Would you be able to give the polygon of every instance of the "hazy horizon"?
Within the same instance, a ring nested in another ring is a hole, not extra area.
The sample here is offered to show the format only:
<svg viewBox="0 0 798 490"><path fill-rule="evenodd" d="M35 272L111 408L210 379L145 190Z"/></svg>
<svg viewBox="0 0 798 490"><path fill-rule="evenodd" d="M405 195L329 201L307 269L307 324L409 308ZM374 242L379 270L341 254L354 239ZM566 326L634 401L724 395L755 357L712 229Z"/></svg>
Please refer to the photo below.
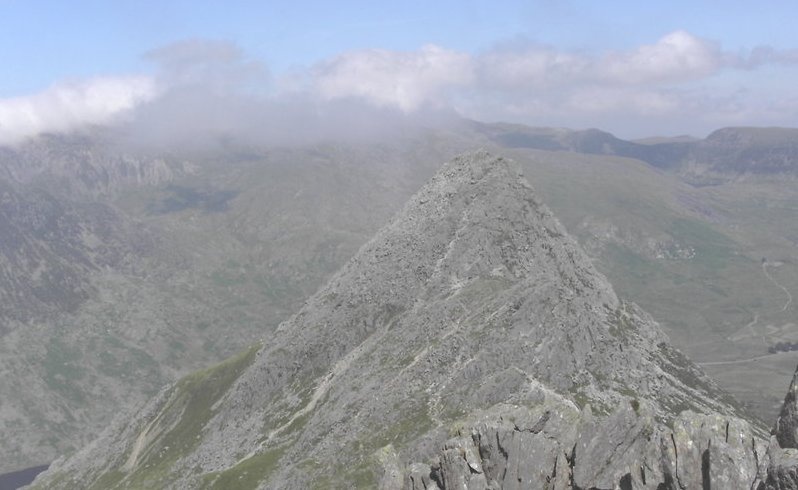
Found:
<svg viewBox="0 0 798 490"><path fill-rule="evenodd" d="M599 8L588 2L442 2L431 5L413 2L399 6L360 5L356 2L270 2L265 5L240 2L218 6L178 2L163 5L122 2L113 4L2 1L0 15L6 22L0 52L13 69L0 84L0 143L12 143L42 132L64 132L91 125L157 121L161 137L194 131L233 132L258 124L275 133L311 128L309 132L339 131L342 120L424 120L431 115L448 114L487 122L499 121L549 127L600 128L623 138L678 135L704 136L723 126L798 126L798 97L791 82L798 67L798 41L788 20L798 15L798 5L778 1L765 9L742 3L672 2L665 6L642 6L626 1Z"/></svg>

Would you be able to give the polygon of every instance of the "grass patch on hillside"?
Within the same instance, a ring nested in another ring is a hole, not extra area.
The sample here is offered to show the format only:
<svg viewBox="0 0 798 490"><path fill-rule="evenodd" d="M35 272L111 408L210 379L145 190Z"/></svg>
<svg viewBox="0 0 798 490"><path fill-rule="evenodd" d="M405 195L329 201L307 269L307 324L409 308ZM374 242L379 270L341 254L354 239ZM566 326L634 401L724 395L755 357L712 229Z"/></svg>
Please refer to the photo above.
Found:
<svg viewBox="0 0 798 490"><path fill-rule="evenodd" d="M234 466L224 471L212 473L204 476L201 488L205 490L244 490L257 488L258 484L264 481L278 466L279 461L283 454L283 449L274 449L254 455L240 462Z"/></svg>
<svg viewBox="0 0 798 490"><path fill-rule="evenodd" d="M679 218L674 220L669 230L671 235L678 242L694 248L695 255L691 262L713 272L725 267L732 256L734 242L723 234L715 230L708 224L695 220Z"/></svg>
<svg viewBox="0 0 798 490"><path fill-rule="evenodd" d="M212 407L229 389L233 383L254 360L260 345L254 345L247 350L215 366L190 374L177 382L166 405L157 415L155 425L150 431L165 430L166 432L142 449L133 471L129 473L114 471L105 474L90 488L97 489L115 488L120 485L133 489L166 488L173 477L171 468L179 459L192 451L200 442L198 436L214 414Z"/></svg>
<svg viewBox="0 0 798 490"><path fill-rule="evenodd" d="M77 349L63 342L57 335L51 338L46 348L46 356L43 363L44 373L44 380L49 388L63 395L69 400L85 404L85 396L78 383L85 375L82 365L82 353Z"/></svg>
<svg viewBox="0 0 798 490"><path fill-rule="evenodd" d="M624 283L631 287L644 284L664 275L664 271L660 264L644 257L626 247L613 243L608 243L606 246L605 257L608 263L617 270L616 275L622 278Z"/></svg>
<svg viewBox="0 0 798 490"><path fill-rule="evenodd" d="M102 337L102 343L96 354L99 360L99 370L106 375L119 379L135 376L140 377L144 375L156 382L158 364L151 355L142 349L129 345L124 344L118 337L109 334Z"/></svg>
<svg viewBox="0 0 798 490"><path fill-rule="evenodd" d="M338 488L367 489L376 488L378 481L376 470L381 464L377 456L380 450L389 446L400 449L436 427L436 423L430 417L426 408L426 402L420 401L413 406L405 406L395 407L390 413L398 414L398 418L363 432L364 436L341 450L347 455L347 462L335 468L322 468L320 464L310 463L304 465L314 476L311 488L316 489ZM424 400L422 396L418 400Z"/></svg>

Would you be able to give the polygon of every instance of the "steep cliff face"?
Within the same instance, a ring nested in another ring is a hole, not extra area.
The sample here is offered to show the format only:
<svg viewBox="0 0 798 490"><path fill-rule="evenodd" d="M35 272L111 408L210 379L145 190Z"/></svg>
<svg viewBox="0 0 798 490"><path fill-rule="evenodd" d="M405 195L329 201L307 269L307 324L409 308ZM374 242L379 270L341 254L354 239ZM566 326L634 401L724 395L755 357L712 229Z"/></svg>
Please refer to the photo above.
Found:
<svg viewBox="0 0 798 490"><path fill-rule="evenodd" d="M384 488L427 489L433 488L512 489L548 488L555 489L640 489L715 488L752 489L762 482L766 463L766 447L747 423L741 419L717 414L706 415L688 411L679 415L670 427L657 423L648 404L638 402L621 407L608 418L597 417L589 412L575 413L564 406L530 409L515 406L501 413L492 413L482 421L447 441L432 466L417 464L390 484L385 481Z"/></svg>
<svg viewBox="0 0 798 490"><path fill-rule="evenodd" d="M787 177L795 176L798 153L798 130L791 128L777 128L730 127L717 130L700 142L695 143L686 162L687 173L705 174L716 177L773 176Z"/></svg>
<svg viewBox="0 0 798 490"><path fill-rule="evenodd" d="M260 150L252 156L197 154L179 157L190 160L196 172L167 185L168 174L140 180L133 174L103 182L101 169L120 170L116 165L128 159L123 149L87 137L54 135L0 152L0 189L0 403L0 474L47 463L88 443L123 406L148 399L164 385L203 366L220 361L271 332L302 305L421 185L419 174L429 177L437 164L392 165L405 160L391 150L314 148ZM440 159L413 143L407 149L437 163ZM137 158L142 165L156 162Z"/></svg>
<svg viewBox="0 0 798 490"><path fill-rule="evenodd" d="M131 267L136 258L149 256L155 247L155 239L143 229L108 206L96 203L79 203L56 197L40 189L19 187L0 180L0 286L0 321L0 335L6 332L9 320L23 321L71 311L90 295L89 273L108 267L123 270Z"/></svg>
<svg viewBox="0 0 798 490"><path fill-rule="evenodd" d="M761 484L757 490L786 490L798 488L798 415L796 395L798 388L798 370L796 370L790 385L778 418L771 433L770 441L767 452L767 473L765 482Z"/></svg>
<svg viewBox="0 0 798 490"><path fill-rule="evenodd" d="M670 345L651 318L634 305L622 301L533 192L513 162L480 151L448 162L361 251L265 343L219 366L190 376L167 388L138 413L120 420L84 451L57 463L37 481L40 488L200 488L373 488L559 488L696 488L711 483L717 488L752 488L764 476L761 430L742 420L732 403L700 370Z"/></svg>
<svg viewBox="0 0 798 490"><path fill-rule="evenodd" d="M72 135L43 135L16 147L0 147L0 177L13 182L26 184L33 183L62 195L87 197L108 194L119 190L126 185L156 185L170 182L177 176L191 172L191 166L168 156L153 156L141 152L121 151L119 142L99 130L90 136Z"/></svg>

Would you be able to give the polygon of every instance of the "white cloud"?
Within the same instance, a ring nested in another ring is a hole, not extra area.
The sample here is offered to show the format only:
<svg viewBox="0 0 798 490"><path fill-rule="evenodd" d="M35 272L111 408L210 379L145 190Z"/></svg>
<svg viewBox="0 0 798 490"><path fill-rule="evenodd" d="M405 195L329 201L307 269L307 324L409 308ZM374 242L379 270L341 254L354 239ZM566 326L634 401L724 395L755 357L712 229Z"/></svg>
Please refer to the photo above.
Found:
<svg viewBox="0 0 798 490"><path fill-rule="evenodd" d="M242 49L234 43L222 40L190 39L173 43L151 51L145 54L145 59L155 63L157 67L157 78L160 85L166 89L177 87L199 86L219 94L240 92L244 90L254 92L265 91L270 81L269 70L260 61L248 59Z"/></svg>
<svg viewBox="0 0 798 490"><path fill-rule="evenodd" d="M548 87L592 83L634 85L681 81L705 77L719 70L724 65L724 55L715 44L682 31L676 31L665 36L653 45L644 45L628 51L614 51L596 55L558 50L552 47L533 44L521 47L495 49L479 57L477 61L481 78L487 84L510 88Z"/></svg>
<svg viewBox="0 0 798 490"><path fill-rule="evenodd" d="M798 124L793 93L789 83L761 83L778 70L789 80L791 67L798 65L798 50L778 50L764 45L739 54L725 51L718 44L684 31L675 31L650 44L604 52L577 51L517 41L475 55L429 44L411 52L374 49L346 52L307 68L273 78L261 61L249 59L239 47L227 41L190 40L173 44L146 54L157 66L155 77L100 78L80 83L60 84L36 95L0 100L0 143L8 143L46 131L67 131L89 124L105 124L136 107L135 115L128 127L150 141L197 140L196 134L247 134L256 141L305 140L305 136L332 137L348 126L350 134L368 133L377 126L392 127L413 120L429 120L453 112L479 120L501 120L547 126L596 127L638 136L684 125L680 133L704 126L706 131L723 124ZM755 72L766 65L769 72Z"/></svg>
<svg viewBox="0 0 798 490"><path fill-rule="evenodd" d="M563 52L544 46L533 45L522 49L499 49L493 50L477 58L478 70L481 82L486 85L499 87L512 90L516 89L541 88L559 85L564 82L571 83L575 80L583 78L592 68L590 60L584 56L574 53Z"/></svg>
<svg viewBox="0 0 798 490"><path fill-rule="evenodd" d="M664 132L708 131L724 124L798 124L795 111L784 101L792 97L789 90L768 90L755 70L766 65L785 71L798 64L798 50L778 50L768 47L758 47L745 54L726 52L716 43L683 31L674 31L653 43L622 50L600 52L572 51L531 43L499 46L474 58L478 78L466 96L458 100L458 110L472 118L486 120L508 120L538 125L561 125L573 127L596 126L637 136ZM778 107L767 115L759 107ZM757 98L752 96L747 92L758 92ZM674 130L681 123L685 128Z"/></svg>
<svg viewBox="0 0 798 490"><path fill-rule="evenodd" d="M12 144L32 136L47 132L66 132L87 125L108 123L121 114L132 109L142 102L152 99L155 95L155 86L151 78L145 77L124 77L120 78L98 78L78 83L59 84L37 94L19 97L0 99L0 144Z"/></svg>
<svg viewBox="0 0 798 490"><path fill-rule="evenodd" d="M724 56L718 46L684 31L677 31L664 36L655 44L641 46L629 52L619 52L609 53L598 60L596 64L597 72L612 81L633 84L688 80L705 77L717 71L723 66Z"/></svg>
<svg viewBox="0 0 798 490"><path fill-rule="evenodd" d="M449 50L433 45L428 45L415 52L401 52L376 49L346 53L316 67L312 75L313 81L312 86L324 99L362 97L381 107L395 107L407 112L419 109L426 104L435 103L441 99L442 91L453 86L470 84L473 78L472 60L469 55Z"/></svg>

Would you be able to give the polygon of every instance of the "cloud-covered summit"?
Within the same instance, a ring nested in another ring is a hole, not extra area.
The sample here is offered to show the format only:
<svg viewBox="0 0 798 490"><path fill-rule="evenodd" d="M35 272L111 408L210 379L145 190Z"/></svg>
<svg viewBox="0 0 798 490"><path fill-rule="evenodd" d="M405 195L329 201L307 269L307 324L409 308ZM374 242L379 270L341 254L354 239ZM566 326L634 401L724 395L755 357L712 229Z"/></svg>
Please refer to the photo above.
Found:
<svg viewBox="0 0 798 490"><path fill-rule="evenodd" d="M798 97L790 83L781 83L772 76L773 70L792 71L798 66L798 50L781 50L761 45L745 51L728 51L719 43L679 29L651 43L614 50L565 49L519 39L504 42L482 52L471 53L429 43L414 50L363 49L343 52L314 64L273 74L263 61L252 58L233 42L196 39L183 41L152 50L144 55L155 67L151 75L104 77L80 82L60 83L39 94L0 100L0 144L12 143L43 132L68 131L85 126L122 121L152 140L188 139L197 134L236 134L268 142L330 138L374 132L375 128L428 120L431 114L456 114L480 120L500 120L546 126L599 127L628 136L690 132L699 135L723 125L798 125Z"/></svg>
<svg viewBox="0 0 798 490"><path fill-rule="evenodd" d="M0 99L0 144L15 143L27 137L49 132L66 132L90 125L97 125L113 123L121 116L142 103L153 99L157 93L154 81L147 76L128 76L126 77L103 77L77 82L59 83L37 94L10 98Z"/></svg>
<svg viewBox="0 0 798 490"><path fill-rule="evenodd" d="M664 35L655 42L630 49L598 52L567 50L524 40L504 43L482 53L470 54L429 45L413 52L363 50L344 54L329 62L322 63L312 71L318 92L329 98L359 96L382 106L392 105L406 111L427 105L447 105L462 114L476 119L505 120L535 124L579 127L596 126L637 136L662 132L706 132L719 125L739 123L748 119L748 124L795 124L795 102L790 92L770 93L757 89L757 69L774 65L795 66L798 62L796 53L760 46L747 53L725 52L718 43L679 30ZM725 78L737 79L731 87ZM783 111L772 111L782 103Z"/></svg>

